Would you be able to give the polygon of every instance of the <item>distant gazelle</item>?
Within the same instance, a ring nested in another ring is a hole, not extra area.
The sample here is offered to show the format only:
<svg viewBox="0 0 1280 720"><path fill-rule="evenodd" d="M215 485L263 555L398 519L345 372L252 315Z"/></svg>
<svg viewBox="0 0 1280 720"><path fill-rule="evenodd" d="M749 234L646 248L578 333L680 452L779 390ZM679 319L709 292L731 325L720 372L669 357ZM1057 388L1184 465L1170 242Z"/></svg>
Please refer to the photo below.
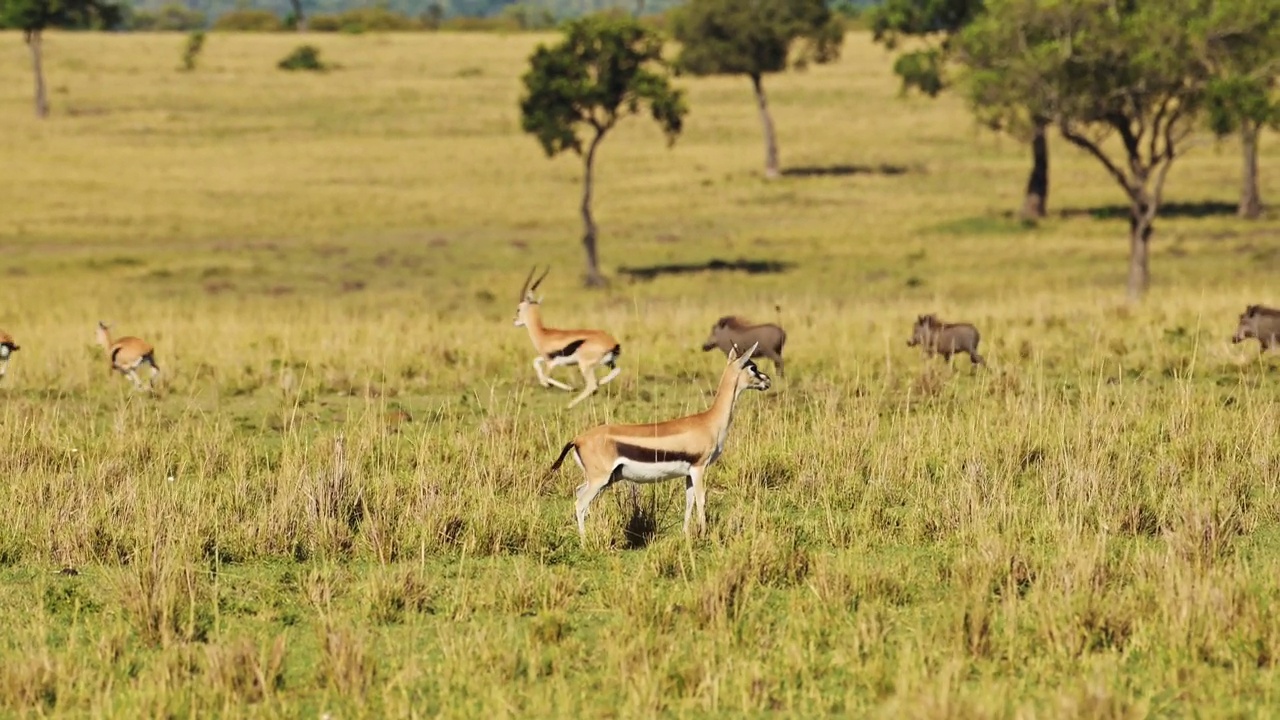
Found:
<svg viewBox="0 0 1280 720"><path fill-rule="evenodd" d="M97 341L108 353L112 369L120 372L130 378L137 389L150 389L160 371L154 357L154 349L152 345L136 337L131 336L112 339L109 333L109 326L100 320L97 327ZM145 387L136 373L143 365L149 365L151 372Z"/></svg>
<svg viewBox="0 0 1280 720"><path fill-rule="evenodd" d="M550 377L550 370L561 365L576 364L585 379L586 387L567 407L572 407L595 392L598 388L614 379L621 370L615 366L620 352L620 344L608 333L597 330L564 330L547 328L543 325L540 312L541 298L533 295L549 271L549 267L530 287L535 267L527 277L520 293L514 325L526 327L538 355L532 362L540 383L544 387L554 386L572 392L572 387ZM595 368L600 365L608 366L611 371L601 379L596 379Z"/></svg>
<svg viewBox="0 0 1280 720"><path fill-rule="evenodd" d="M12 336L0 329L0 380L5 376L9 359L12 353L17 351L21 348L14 342Z"/></svg>
<svg viewBox="0 0 1280 720"><path fill-rule="evenodd" d="M772 380L750 360L756 349L754 345L739 357L736 348L731 349L711 408L698 414L659 423L629 425L609 424L598 426L581 434L565 445L550 471L556 471L570 452L585 474L585 482L576 488L576 515L579 532L585 543L585 520L590 503L607 486L621 479L637 483L649 483L685 478L686 502L683 529L687 535L692 512L696 504L700 529L706 530L704 472L723 452L738 396L745 390L768 390Z"/></svg>

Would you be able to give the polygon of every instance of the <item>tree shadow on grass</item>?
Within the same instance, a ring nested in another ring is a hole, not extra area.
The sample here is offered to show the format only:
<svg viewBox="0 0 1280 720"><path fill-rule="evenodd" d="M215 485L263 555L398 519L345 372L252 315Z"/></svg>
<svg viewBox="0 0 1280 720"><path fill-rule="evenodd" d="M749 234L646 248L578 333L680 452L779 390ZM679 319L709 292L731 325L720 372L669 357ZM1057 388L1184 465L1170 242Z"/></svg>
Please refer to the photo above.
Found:
<svg viewBox="0 0 1280 720"><path fill-rule="evenodd" d="M1172 218L1200 218L1224 216L1234 216L1237 211L1237 204L1219 201L1198 201L1165 203L1158 210L1157 220ZM1066 208L1059 210L1057 214L1062 218L1089 217L1096 219L1128 219L1130 211L1129 205L1109 205L1087 208Z"/></svg>
<svg viewBox="0 0 1280 720"><path fill-rule="evenodd" d="M703 263L678 263L636 267L620 267L617 271L633 280L651 280L663 275L680 275L707 272L741 271L751 275L762 274L774 274L784 272L794 267L795 263L767 260L750 260L741 258L733 261L713 259Z"/></svg>
<svg viewBox="0 0 1280 720"><path fill-rule="evenodd" d="M906 166L883 163L878 165L838 164L823 166L801 166L782 169L781 174L786 177L843 177L859 175L879 175L892 176L905 174L911 170Z"/></svg>

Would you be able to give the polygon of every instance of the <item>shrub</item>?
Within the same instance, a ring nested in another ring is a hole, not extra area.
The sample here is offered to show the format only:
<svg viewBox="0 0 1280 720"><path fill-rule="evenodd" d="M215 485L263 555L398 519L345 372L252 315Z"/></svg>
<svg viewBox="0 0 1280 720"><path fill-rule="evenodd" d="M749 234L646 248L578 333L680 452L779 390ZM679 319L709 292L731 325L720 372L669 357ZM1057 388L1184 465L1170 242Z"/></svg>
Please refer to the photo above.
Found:
<svg viewBox="0 0 1280 720"><path fill-rule="evenodd" d="M192 31L204 28L207 24L207 16L202 12L188 8L182 4L170 2L153 11L140 10L133 13L128 24L130 29L143 32Z"/></svg>
<svg viewBox="0 0 1280 720"><path fill-rule="evenodd" d="M243 9L229 12L219 17L212 28L217 31L248 32L277 32L285 29L281 19L274 13L265 10Z"/></svg>
<svg viewBox="0 0 1280 720"><path fill-rule="evenodd" d="M188 36L183 55L183 68L188 71L194 70L196 66L199 55L202 50L206 35L203 30L197 30Z"/></svg>
<svg viewBox="0 0 1280 720"><path fill-rule="evenodd" d="M280 69L289 70L325 71L328 67L320 60L320 50L313 45L301 45L296 48L277 64Z"/></svg>

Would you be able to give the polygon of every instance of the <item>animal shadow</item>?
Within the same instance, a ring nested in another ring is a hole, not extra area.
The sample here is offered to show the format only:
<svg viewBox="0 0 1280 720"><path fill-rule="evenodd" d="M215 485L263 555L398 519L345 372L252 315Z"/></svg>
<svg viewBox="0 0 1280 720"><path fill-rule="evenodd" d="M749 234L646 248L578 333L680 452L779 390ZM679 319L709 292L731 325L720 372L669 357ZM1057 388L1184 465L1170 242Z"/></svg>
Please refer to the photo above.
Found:
<svg viewBox="0 0 1280 720"><path fill-rule="evenodd" d="M681 275L705 272L729 272L740 271L751 275L762 274L772 274L784 272L794 267L795 263L767 260L751 260L742 258L732 261L713 259L703 263L677 263L636 267L620 267L618 272L634 280L651 280L664 275Z"/></svg>
<svg viewBox="0 0 1280 720"><path fill-rule="evenodd" d="M631 513L624 529L623 548L629 550L644 549L656 538L658 527L655 514L651 508L646 508L634 493L630 498Z"/></svg>
<svg viewBox="0 0 1280 720"><path fill-rule="evenodd" d="M843 177L875 174L889 176L893 176L905 174L911 170L907 166L883 163L876 165L838 164L822 166L801 166L782 169L782 175L786 177Z"/></svg>

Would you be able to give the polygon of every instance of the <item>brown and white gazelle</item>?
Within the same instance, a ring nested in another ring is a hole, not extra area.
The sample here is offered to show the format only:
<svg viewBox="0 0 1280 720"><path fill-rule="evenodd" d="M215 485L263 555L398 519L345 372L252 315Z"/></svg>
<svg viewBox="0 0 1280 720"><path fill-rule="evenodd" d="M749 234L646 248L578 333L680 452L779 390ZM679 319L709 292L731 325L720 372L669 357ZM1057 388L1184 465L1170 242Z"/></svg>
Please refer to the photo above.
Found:
<svg viewBox="0 0 1280 720"><path fill-rule="evenodd" d="M754 345L739 357L735 347L731 350L712 405L705 411L686 417L658 423L629 425L605 424L584 432L566 444L550 471L556 471L570 451L585 474L585 482L576 489L576 517L579 531L585 543L585 520L590 503L607 486L621 479L637 483L649 483L684 478L686 483L686 504L683 527L686 534L696 504L701 531L706 529L704 472L722 454L738 396L746 389L765 391L771 387L771 379L750 360L756 349Z"/></svg>
<svg viewBox="0 0 1280 720"><path fill-rule="evenodd" d="M615 378L621 370L615 365L620 352L620 344L608 333L597 330L564 330L547 328L543 325L540 312L541 298L533 295L549 271L550 267L530 286L536 266L527 277L520 293L514 325L526 327L538 355L532 362L540 383L544 387L554 386L572 392L572 387L549 376L551 370L560 365L577 365L584 378L586 388L567 406L572 407ZM596 377L595 369L600 364L611 369L601 380Z"/></svg>
<svg viewBox="0 0 1280 720"><path fill-rule="evenodd" d="M154 357L154 349L152 345L136 337L131 336L112 339L109 333L109 326L100 320L97 327L97 341L108 353L112 369L120 372L130 378L137 389L150 389L160 371ZM151 371L147 386L144 387L136 372L144 365L149 366Z"/></svg>
<svg viewBox="0 0 1280 720"><path fill-rule="evenodd" d="M15 342L12 336L0 329L0 380L5 376L10 355L21 348Z"/></svg>

